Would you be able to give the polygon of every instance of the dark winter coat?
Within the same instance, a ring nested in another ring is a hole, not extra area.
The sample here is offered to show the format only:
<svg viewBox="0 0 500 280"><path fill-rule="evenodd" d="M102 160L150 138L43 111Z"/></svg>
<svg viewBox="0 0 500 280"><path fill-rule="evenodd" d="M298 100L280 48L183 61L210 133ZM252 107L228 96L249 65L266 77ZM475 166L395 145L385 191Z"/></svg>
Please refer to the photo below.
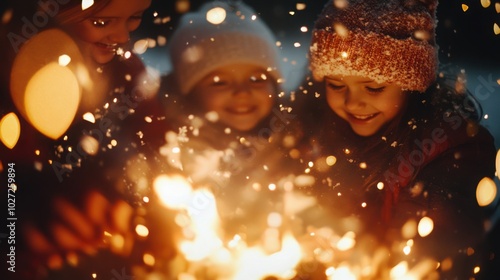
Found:
<svg viewBox="0 0 500 280"><path fill-rule="evenodd" d="M465 278L474 274L473 269L476 265L483 265L489 253L484 243L489 214L486 208L479 206L476 197L476 189L480 180L486 177L492 179L495 173L495 149L493 137L486 129L473 120L471 112L458 110L451 104L457 104L448 93L430 90L425 94L413 93L412 102L405 115L400 116L399 125L389 125L381 132L366 138L356 136L345 122L335 115L321 98L314 103L321 111L322 125L313 130L305 153L317 163L323 162L329 156L335 156L335 165L312 169L317 182L313 189L308 191L317 197L321 206L329 215L327 224L339 232L354 231L361 235L366 234L376 236L380 243L391 249L399 242L414 239L410 257L403 256L401 250L392 252L392 267L402 260L408 260L411 266L428 257L440 262L446 259L452 260L453 267L442 266L437 270L443 279ZM432 231L427 237L420 237L417 233L402 237L402 227L410 221L419 222L424 216L433 220L434 226ZM346 223L347 218L354 218L355 223Z"/></svg>

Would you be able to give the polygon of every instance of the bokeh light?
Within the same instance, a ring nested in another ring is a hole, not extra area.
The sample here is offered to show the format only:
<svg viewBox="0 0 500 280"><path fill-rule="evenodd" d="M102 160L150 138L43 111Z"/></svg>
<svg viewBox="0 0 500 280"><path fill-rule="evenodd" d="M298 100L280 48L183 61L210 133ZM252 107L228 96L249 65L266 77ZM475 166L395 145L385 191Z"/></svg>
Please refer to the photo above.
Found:
<svg viewBox="0 0 500 280"><path fill-rule="evenodd" d="M15 113L11 112L4 116L0 121L0 139L3 144L10 149L13 149L17 143L19 139L21 131L20 121Z"/></svg>

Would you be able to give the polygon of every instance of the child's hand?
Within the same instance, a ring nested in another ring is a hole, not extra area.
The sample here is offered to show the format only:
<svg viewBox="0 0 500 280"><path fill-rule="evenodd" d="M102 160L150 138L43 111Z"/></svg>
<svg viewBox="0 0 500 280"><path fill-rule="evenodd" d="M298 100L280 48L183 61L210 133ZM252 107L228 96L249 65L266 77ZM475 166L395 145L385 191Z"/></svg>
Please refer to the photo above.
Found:
<svg viewBox="0 0 500 280"><path fill-rule="evenodd" d="M116 253L129 255L133 241L131 222L133 211L132 207L124 201L111 202L100 193L96 191L91 191L85 196L83 207L79 208L63 197L54 198L52 204L53 221L48 224L48 228L42 228L28 222L23 230L24 235L29 250L44 261L49 268L58 269L66 262L76 264L80 255L95 255L98 249L108 246Z"/></svg>

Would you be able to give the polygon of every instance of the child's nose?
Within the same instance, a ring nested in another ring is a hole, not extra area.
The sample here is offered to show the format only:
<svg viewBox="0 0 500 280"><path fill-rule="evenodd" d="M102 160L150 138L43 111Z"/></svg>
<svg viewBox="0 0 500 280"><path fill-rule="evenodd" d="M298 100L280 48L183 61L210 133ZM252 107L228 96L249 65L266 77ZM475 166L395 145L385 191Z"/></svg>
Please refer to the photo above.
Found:
<svg viewBox="0 0 500 280"><path fill-rule="evenodd" d="M364 105L364 102L362 97L362 93L357 91L358 90L347 89L345 95L345 99L344 101L346 108L350 110L354 110Z"/></svg>
<svg viewBox="0 0 500 280"><path fill-rule="evenodd" d="M233 94L236 95L240 95L251 94L251 91L249 85L245 83L235 83L233 89Z"/></svg>
<svg viewBox="0 0 500 280"><path fill-rule="evenodd" d="M113 30L110 36L111 40L116 43L122 44L127 43L130 39L130 32L127 26L125 25L120 25Z"/></svg>

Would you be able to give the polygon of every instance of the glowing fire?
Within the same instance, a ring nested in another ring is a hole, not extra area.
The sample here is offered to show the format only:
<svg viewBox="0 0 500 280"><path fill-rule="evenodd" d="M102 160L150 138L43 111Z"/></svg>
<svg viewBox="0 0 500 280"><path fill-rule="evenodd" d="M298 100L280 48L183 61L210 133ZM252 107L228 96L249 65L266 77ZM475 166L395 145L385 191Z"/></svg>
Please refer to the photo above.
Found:
<svg viewBox="0 0 500 280"><path fill-rule="evenodd" d="M226 240L222 231L216 205L216 200L212 192L205 188L194 189L186 178L178 175L169 176L161 175L156 178L153 185L160 202L169 209L177 210L176 223L182 228L183 238L178 244L178 248L186 260L191 263L196 274L196 267L207 270L214 269L219 279L261 279L267 276L272 276L280 278L289 278L295 276L295 268L301 259L301 246L290 232L286 232L279 238L280 232L271 230L281 225L281 215L272 212L267 219L271 227L266 231L264 245L247 246L246 242L238 235L233 236L230 240ZM265 244L275 244L276 239L281 239L280 250L270 253ZM184 273L183 278L189 278L188 274Z"/></svg>
<svg viewBox="0 0 500 280"><path fill-rule="evenodd" d="M411 267L404 259L392 267L387 267L389 249L384 246L368 249L365 245L366 236L360 236L354 231L339 233L327 226L315 228L306 224L306 232L294 230L291 225L296 214L316 205L315 201L305 199L304 195L296 193L288 184L283 193L283 212L268 212L266 226L262 231L261 240L251 244L247 242L245 235L237 234L230 235L222 228L222 219L218 212L216 196L206 187L194 188L188 179L180 175L160 175L154 180L153 187L157 197L163 206L175 212L175 224L180 227L181 237L175 244L182 257L183 269L175 279L196 279L235 280L259 280L271 277L278 279L291 279L299 275L302 263L313 262L320 263L323 271L318 271L328 279L372 279L382 272L390 275L390 279L421 279L439 267L435 260L424 260ZM410 220L401 229L402 238L398 246L399 253L405 256L411 256L415 244L413 239L417 234L425 238L433 231L434 221L428 217L423 217L420 221ZM358 256L353 263L352 256Z"/></svg>

